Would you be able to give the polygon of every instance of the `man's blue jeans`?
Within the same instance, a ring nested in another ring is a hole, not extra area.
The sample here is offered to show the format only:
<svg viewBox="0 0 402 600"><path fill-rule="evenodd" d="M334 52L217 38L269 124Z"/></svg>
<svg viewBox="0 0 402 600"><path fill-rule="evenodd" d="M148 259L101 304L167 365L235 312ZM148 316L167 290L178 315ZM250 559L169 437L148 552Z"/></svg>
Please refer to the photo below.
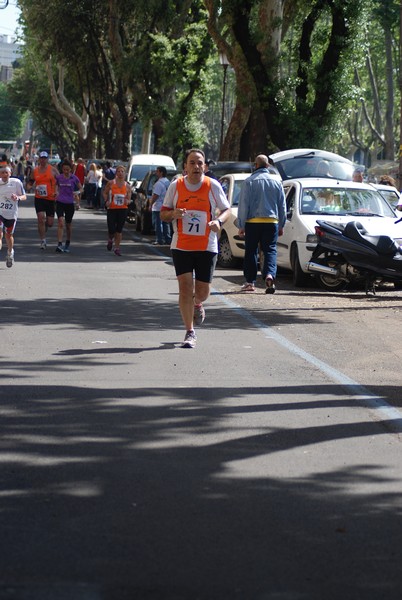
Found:
<svg viewBox="0 0 402 600"><path fill-rule="evenodd" d="M154 228L156 236L156 242L160 244L170 244L171 242L170 224L166 222L161 221L160 215L160 211L152 211L152 224Z"/></svg>
<svg viewBox="0 0 402 600"><path fill-rule="evenodd" d="M262 273L262 277L265 282L267 275L271 275L275 280L277 268L276 266L278 231L278 223L245 223L245 247L244 270L244 274L246 282L255 284L257 276L258 254L259 247L264 255L264 261Z"/></svg>

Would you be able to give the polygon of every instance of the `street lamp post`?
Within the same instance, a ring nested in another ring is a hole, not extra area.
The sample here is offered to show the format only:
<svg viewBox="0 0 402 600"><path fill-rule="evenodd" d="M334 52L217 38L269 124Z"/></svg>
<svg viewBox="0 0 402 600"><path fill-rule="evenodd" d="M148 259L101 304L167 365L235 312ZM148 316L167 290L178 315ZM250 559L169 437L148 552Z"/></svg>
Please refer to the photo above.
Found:
<svg viewBox="0 0 402 600"><path fill-rule="evenodd" d="M227 70L229 63L227 56L224 52L219 52L219 61L222 66L224 71L223 78L222 105L221 122L220 143L219 152L219 157L222 158L222 152L224 131L225 117L226 92L227 78Z"/></svg>

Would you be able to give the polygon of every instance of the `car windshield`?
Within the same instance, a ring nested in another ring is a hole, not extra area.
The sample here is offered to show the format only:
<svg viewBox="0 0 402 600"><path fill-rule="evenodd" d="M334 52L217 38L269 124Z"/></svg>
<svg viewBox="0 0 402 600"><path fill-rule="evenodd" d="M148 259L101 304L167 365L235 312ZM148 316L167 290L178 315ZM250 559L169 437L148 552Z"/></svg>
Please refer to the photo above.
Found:
<svg viewBox="0 0 402 600"><path fill-rule="evenodd" d="M372 190L353 188L341 188L322 187L320 188L304 188L300 209L302 214L323 215L323 214L350 215L395 217L395 214L390 206L379 192Z"/></svg>
<svg viewBox="0 0 402 600"><path fill-rule="evenodd" d="M233 180L233 194L231 204L231 206L238 206L241 188L244 180ZM229 194L230 186L230 179L225 177L219 180L225 193L230 202Z"/></svg>
<svg viewBox="0 0 402 600"><path fill-rule="evenodd" d="M236 180L234 184L233 197L232 202L232 206L238 206L241 188L243 184L244 180Z"/></svg>
<svg viewBox="0 0 402 600"><path fill-rule="evenodd" d="M352 180L353 170L353 165L346 162L338 161L335 159L324 159L321 157L308 154L308 155L292 157L281 160L276 160L275 164L283 180L294 178L317 177L341 180Z"/></svg>
<svg viewBox="0 0 402 600"><path fill-rule="evenodd" d="M147 173L155 168L151 165L133 165L131 168L129 176L129 181L133 181L135 180L139 181L142 181Z"/></svg>

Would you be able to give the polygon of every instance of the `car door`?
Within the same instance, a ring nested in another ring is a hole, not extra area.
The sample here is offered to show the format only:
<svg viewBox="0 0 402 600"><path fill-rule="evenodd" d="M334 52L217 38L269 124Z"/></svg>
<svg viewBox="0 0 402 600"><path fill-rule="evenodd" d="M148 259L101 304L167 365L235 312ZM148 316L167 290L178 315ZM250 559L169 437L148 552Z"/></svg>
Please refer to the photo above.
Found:
<svg viewBox="0 0 402 600"><path fill-rule="evenodd" d="M278 238L277 251L277 260L278 266L285 268L291 268L290 253L291 246L294 239L295 221L295 212L297 205L297 194L298 190L296 185L284 183L284 188L286 200L287 219L283 235Z"/></svg>

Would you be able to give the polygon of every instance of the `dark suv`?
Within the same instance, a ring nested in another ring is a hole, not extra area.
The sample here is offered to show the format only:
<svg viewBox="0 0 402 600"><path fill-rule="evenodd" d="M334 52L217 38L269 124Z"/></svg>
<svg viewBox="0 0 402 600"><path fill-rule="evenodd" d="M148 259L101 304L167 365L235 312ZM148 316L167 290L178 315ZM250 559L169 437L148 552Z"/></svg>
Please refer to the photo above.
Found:
<svg viewBox="0 0 402 600"><path fill-rule="evenodd" d="M133 196L132 203L129 208L129 215L128 220L133 223L134 219L133 216L135 216L135 222L136 230L146 235L153 233L152 220L152 215L150 201L152 194L152 189L158 178L155 170L148 172L143 179L140 187ZM176 170L168 169L166 176L170 181L178 172Z"/></svg>

